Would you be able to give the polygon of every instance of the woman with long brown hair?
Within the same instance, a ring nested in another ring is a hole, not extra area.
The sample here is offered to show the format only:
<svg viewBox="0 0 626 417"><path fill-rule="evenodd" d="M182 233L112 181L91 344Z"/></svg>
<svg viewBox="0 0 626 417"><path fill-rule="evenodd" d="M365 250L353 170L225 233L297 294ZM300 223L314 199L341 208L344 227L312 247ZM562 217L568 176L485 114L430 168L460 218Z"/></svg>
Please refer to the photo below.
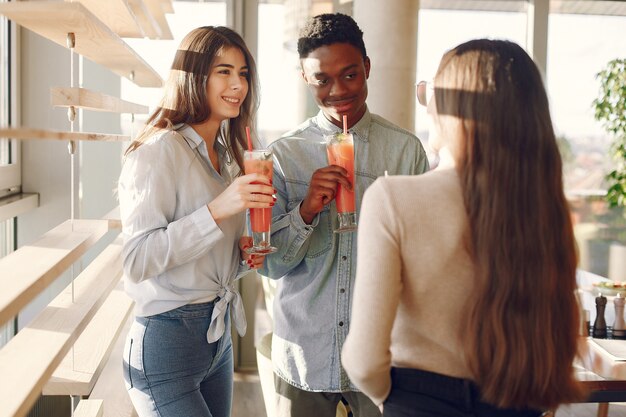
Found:
<svg viewBox="0 0 626 417"><path fill-rule="evenodd" d="M582 391L574 376L572 364L577 349L578 309L575 294L577 261L573 231L563 190L561 161L550 117L547 97L540 74L530 57L515 43L495 40L475 40L462 44L445 54L434 79L434 96L426 103L427 83L419 84L418 97L434 120L429 140L448 155L435 170L418 177L392 177L379 179L366 192L359 222L359 252L351 328L342 355L343 364L352 381L384 409L384 416L538 416L544 411L581 398Z"/></svg>
<svg viewBox="0 0 626 417"><path fill-rule="evenodd" d="M202 27L193 30L184 38L176 54L160 106L149 118L147 126L127 151L118 186L124 240L123 255L125 289L135 302L135 319L128 334L124 351L124 377L131 398L139 417L230 417L233 385L233 358L230 331L230 313L240 335L247 330L242 301L233 281L251 268L259 268L263 262L263 256L251 256L243 250L251 244L249 237L244 237L246 208L270 208L273 204L273 189L268 178L258 174L244 175L242 152L245 145L245 126L252 125L257 106L257 76L254 61L243 40L237 33L225 27Z"/></svg>

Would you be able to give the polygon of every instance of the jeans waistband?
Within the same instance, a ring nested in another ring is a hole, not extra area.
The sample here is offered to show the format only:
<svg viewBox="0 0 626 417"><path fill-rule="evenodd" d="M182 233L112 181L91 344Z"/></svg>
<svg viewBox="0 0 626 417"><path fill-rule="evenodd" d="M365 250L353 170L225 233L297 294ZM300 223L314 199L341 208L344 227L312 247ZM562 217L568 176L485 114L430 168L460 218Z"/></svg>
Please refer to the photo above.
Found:
<svg viewBox="0 0 626 417"><path fill-rule="evenodd" d="M451 405L469 415L492 416L499 416L534 417L542 415L541 411L529 409L516 410L512 409L501 409L482 401L480 390L477 384L471 380L452 377L418 369L400 368L392 368L391 372L392 384L392 391L397 390L416 393L427 396Z"/></svg>
<svg viewBox="0 0 626 417"><path fill-rule="evenodd" d="M210 318L212 314L215 304L221 299L218 297L212 301L193 304L187 304L169 311L161 313L151 317L151 318L156 319L160 318L163 319L180 319L193 318L206 317Z"/></svg>
<svg viewBox="0 0 626 417"><path fill-rule="evenodd" d="M391 373L392 383L393 387L406 391L419 393L452 402L461 408L470 409L475 401L480 401L479 389L474 382L466 379L452 377L427 371L417 369L401 368L392 368Z"/></svg>

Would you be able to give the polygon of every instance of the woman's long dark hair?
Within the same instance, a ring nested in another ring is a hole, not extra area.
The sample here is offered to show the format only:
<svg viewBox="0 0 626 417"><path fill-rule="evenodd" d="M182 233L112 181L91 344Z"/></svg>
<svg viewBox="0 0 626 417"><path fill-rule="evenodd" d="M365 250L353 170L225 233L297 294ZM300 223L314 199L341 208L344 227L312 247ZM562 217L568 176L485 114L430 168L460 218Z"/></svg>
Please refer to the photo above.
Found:
<svg viewBox="0 0 626 417"><path fill-rule="evenodd" d="M229 48L237 48L243 53L248 69L248 92L240 108L240 116L226 121L223 131L228 150L243 172L243 163L242 150L246 148L245 126L254 126L254 116L258 107L258 81L255 62L244 41L239 34L229 28L207 26L194 29L183 39L174 59L168 80L166 83L164 96L159 106L148 119L146 126L125 152L127 154L140 146L146 139L159 130L171 129L173 125L181 123L192 124L202 123L208 119L211 111L206 94L209 74L217 55Z"/></svg>
<svg viewBox="0 0 626 417"><path fill-rule="evenodd" d="M562 164L550 116L547 96L538 69L522 48L511 42L481 39L464 43L444 55L435 80L435 100L439 119L455 120L461 127L460 157L457 162L470 229L468 247L476 268L476 282L465 324L469 337L465 352L469 365L486 401L501 407L551 409L561 404L581 399L581 388L575 379L572 364L577 352L579 312L575 294L577 257L572 225L562 183Z"/></svg>

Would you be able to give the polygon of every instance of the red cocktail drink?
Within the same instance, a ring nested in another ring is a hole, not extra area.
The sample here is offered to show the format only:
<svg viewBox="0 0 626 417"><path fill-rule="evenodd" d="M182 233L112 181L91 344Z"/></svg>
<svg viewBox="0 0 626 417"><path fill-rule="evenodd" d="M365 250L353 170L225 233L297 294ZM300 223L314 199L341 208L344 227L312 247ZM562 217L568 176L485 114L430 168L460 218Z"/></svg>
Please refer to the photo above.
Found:
<svg viewBox="0 0 626 417"><path fill-rule="evenodd" d="M354 163L355 165L353 136L349 133L337 133L337 134L326 137L327 153L328 159L330 164L339 166L347 170L349 180L353 187L351 191L340 185L338 185L335 199L339 222L339 228L334 231L339 232L356 231L356 212L355 193L354 188L355 182Z"/></svg>
<svg viewBox="0 0 626 417"><path fill-rule="evenodd" d="M272 208L252 208L249 210L253 241L253 246L247 250L249 252L263 254L275 252L277 248L270 246L270 234L272 215ZM272 152L267 150L244 151L244 166L245 174L257 173L266 176L271 180L273 175L273 171Z"/></svg>

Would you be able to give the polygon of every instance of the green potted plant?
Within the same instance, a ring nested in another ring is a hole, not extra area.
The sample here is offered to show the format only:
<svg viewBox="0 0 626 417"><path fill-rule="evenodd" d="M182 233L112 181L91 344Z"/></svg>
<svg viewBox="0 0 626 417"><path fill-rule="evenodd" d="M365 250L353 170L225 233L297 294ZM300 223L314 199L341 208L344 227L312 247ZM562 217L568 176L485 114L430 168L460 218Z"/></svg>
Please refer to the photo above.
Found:
<svg viewBox="0 0 626 417"><path fill-rule="evenodd" d="M595 76L600 82L599 96L592 102L595 113L595 119L599 121L612 139L611 150L611 156L615 162L614 169L605 176L608 186L607 193L605 198L609 206L615 210L622 211L622 215L617 217L621 220L609 227L613 232L609 251L607 276L613 280L626 281L626 247L624 239L624 209L626 209L626 59L614 59L609 62L604 69Z"/></svg>
<svg viewBox="0 0 626 417"><path fill-rule="evenodd" d="M599 96L593 102L593 107L595 111L595 119L601 122L603 127L612 138L611 153L616 164L614 168L606 177L608 184L606 199L610 207L626 207L626 59L614 59L608 63L604 69L597 74L596 78L600 80L600 87Z"/></svg>

